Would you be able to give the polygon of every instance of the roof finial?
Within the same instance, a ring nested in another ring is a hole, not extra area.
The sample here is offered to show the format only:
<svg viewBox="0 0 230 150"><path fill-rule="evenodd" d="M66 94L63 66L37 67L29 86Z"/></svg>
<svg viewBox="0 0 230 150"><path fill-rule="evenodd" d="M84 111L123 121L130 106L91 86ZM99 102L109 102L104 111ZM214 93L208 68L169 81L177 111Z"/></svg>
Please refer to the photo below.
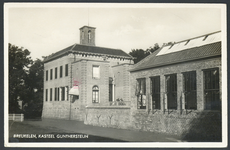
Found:
<svg viewBox="0 0 230 150"><path fill-rule="evenodd" d="M89 7L88 9L88 27L89 25Z"/></svg>

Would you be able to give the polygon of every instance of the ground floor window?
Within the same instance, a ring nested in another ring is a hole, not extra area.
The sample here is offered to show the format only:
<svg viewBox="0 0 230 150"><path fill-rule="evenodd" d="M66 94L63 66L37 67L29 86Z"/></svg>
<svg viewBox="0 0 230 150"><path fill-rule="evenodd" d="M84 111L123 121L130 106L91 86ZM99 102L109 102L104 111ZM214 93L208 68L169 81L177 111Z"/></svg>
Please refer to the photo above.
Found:
<svg viewBox="0 0 230 150"><path fill-rule="evenodd" d="M160 76L155 76L157 77L153 77L149 78L151 79L151 87L152 103L152 109L160 109Z"/></svg>
<svg viewBox="0 0 230 150"><path fill-rule="evenodd" d="M187 72L183 73L183 84L184 82L183 86L185 101L185 109L195 109L196 111L197 107L197 93L196 76L196 72L194 71L190 71L192 72Z"/></svg>
<svg viewBox="0 0 230 150"><path fill-rule="evenodd" d="M48 89L46 89L46 91L45 100L48 101Z"/></svg>
<svg viewBox="0 0 230 150"><path fill-rule="evenodd" d="M55 96L55 101L59 101L59 88L56 87L54 92Z"/></svg>
<svg viewBox="0 0 230 150"><path fill-rule="evenodd" d="M165 76L166 80L166 86L167 102L167 108L170 109L177 109L177 75L175 74L169 74L171 75L167 75Z"/></svg>
<svg viewBox="0 0 230 150"><path fill-rule="evenodd" d="M94 85L96 86L93 86L92 91L92 102L95 103L99 103L99 90L98 86Z"/></svg>
<svg viewBox="0 0 230 150"><path fill-rule="evenodd" d="M219 69L217 68L213 68L215 69L210 69L204 70L204 93L205 105L204 109L207 110L220 110L221 108L220 94L219 87Z"/></svg>
<svg viewBox="0 0 230 150"><path fill-rule="evenodd" d="M137 108L140 109L146 109L146 79L144 78L140 78L142 79L137 79L136 85L136 89L137 103Z"/></svg>
<svg viewBox="0 0 230 150"><path fill-rule="evenodd" d="M52 101L52 88L50 88L50 101Z"/></svg>
<svg viewBox="0 0 230 150"><path fill-rule="evenodd" d="M109 101L112 102L113 100L113 78L111 77L109 77Z"/></svg>
<svg viewBox="0 0 230 150"><path fill-rule="evenodd" d="M68 96L69 88L70 87L66 86L66 99L68 102L69 98L69 94Z"/></svg>
<svg viewBox="0 0 230 150"><path fill-rule="evenodd" d="M64 101L65 99L65 87L61 87L61 100Z"/></svg>

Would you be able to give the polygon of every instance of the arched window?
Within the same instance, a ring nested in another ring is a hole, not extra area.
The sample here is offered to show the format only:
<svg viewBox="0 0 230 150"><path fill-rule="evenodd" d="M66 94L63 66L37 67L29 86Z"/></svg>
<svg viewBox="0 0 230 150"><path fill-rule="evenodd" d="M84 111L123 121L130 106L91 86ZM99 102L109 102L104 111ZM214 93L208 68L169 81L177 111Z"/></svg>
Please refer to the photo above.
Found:
<svg viewBox="0 0 230 150"><path fill-rule="evenodd" d="M92 102L95 103L99 103L99 89L97 85L95 85L94 87L93 85L92 92Z"/></svg>
<svg viewBox="0 0 230 150"><path fill-rule="evenodd" d="M88 33L88 40L90 44L91 36L91 30L89 30Z"/></svg>
<svg viewBox="0 0 230 150"><path fill-rule="evenodd" d="M83 30L81 36L82 34L82 41L84 38L84 32Z"/></svg>

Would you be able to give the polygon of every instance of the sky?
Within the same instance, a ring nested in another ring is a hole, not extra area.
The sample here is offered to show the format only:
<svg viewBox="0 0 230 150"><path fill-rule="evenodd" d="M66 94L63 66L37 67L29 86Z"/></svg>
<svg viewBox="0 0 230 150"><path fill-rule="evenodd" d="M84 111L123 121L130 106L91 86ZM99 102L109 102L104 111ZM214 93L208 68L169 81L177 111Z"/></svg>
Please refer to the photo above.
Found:
<svg viewBox="0 0 230 150"><path fill-rule="evenodd" d="M171 42L175 42L222 30L223 28L223 8L221 12L222 5L210 5L198 4L194 5L190 4L137 4L79 4L75 3L71 4L34 4L19 3L5 6L4 13L5 16L4 21L5 42L27 49L31 52L31 56L33 60L42 58L76 43L80 44L80 37L79 28L85 25L96 27L96 46L103 47L121 49L128 53L133 49L146 49L153 46L157 42L160 46L164 43Z"/></svg>

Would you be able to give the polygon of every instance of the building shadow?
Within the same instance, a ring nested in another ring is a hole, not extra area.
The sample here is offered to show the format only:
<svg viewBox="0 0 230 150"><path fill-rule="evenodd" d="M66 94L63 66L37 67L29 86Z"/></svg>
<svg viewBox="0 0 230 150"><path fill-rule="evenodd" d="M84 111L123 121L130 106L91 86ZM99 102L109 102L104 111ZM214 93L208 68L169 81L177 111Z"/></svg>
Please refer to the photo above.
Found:
<svg viewBox="0 0 230 150"><path fill-rule="evenodd" d="M221 142L222 140L222 126L221 111L216 112L212 111L202 111L198 116L198 117L192 120L189 125L190 127L188 131L182 134L182 140L190 142Z"/></svg>

